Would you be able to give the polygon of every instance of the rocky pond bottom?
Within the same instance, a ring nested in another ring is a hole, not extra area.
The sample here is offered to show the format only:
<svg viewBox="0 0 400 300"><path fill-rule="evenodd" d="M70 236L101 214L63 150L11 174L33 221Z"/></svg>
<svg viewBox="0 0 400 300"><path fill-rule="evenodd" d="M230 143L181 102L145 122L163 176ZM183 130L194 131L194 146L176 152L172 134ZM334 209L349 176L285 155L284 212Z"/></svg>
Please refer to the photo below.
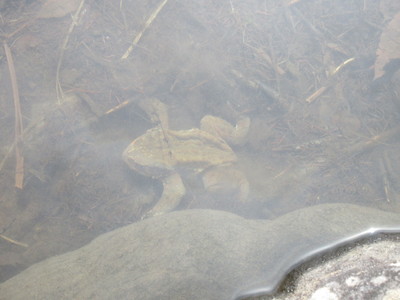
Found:
<svg viewBox="0 0 400 300"><path fill-rule="evenodd" d="M274 220L248 220L228 212L209 210L191 210L179 211L148 219L113 231L102 235L80 249L48 259L36 264L0 285L0 299L184 299L236 299L255 294L271 294L277 289L287 273L306 259L326 250L377 232L400 232L400 215L350 204L325 204L293 211Z"/></svg>

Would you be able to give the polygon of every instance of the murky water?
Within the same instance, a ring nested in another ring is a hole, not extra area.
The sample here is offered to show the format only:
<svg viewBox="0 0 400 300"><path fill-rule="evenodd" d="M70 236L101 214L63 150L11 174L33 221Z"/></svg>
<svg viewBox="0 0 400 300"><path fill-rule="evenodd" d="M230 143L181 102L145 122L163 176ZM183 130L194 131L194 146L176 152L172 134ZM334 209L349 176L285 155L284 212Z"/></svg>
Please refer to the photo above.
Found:
<svg viewBox="0 0 400 300"><path fill-rule="evenodd" d="M0 77L5 84L0 93L1 150L0 247L0 278L4 281L31 265L51 256L79 248L101 234L131 224L143 230L143 238L134 250L151 249L136 255L143 260L156 261L159 267L189 244L207 246L203 251L189 250L183 255L198 263L187 265L187 273L197 266L196 277L200 285L209 280L220 283L220 291L203 297L228 298L258 291L273 293L287 272L305 258L371 232L395 231L400 228L399 142L400 128L397 67L385 67L383 76L374 79L379 71L377 49L383 47L381 36L398 9L376 1L197 1L193 4L182 1L66 1L62 4L50 1L0 2L3 45ZM221 249L236 254L218 265L222 274L206 271ZM229 280L231 260L237 260L244 279ZM163 241L165 257L152 249L152 241ZM146 298L159 292L156 286L137 298ZM136 275L152 279L150 269ZM177 286L176 293L185 295L185 286ZM180 236L181 228L176 224L185 224L185 233ZM167 279L159 277L159 285L163 285ZM265 262L256 270L257 260ZM172 272L186 272L183 267ZM191 224L187 218L198 220ZM245 248L234 248L245 243Z"/></svg>

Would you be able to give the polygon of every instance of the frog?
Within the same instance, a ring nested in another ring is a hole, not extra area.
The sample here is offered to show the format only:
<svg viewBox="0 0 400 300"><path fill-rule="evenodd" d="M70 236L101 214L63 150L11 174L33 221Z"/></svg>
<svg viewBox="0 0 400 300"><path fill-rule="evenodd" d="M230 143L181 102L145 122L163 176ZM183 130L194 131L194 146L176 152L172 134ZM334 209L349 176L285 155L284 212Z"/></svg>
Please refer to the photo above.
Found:
<svg viewBox="0 0 400 300"><path fill-rule="evenodd" d="M169 128L167 106L158 99L152 98L142 102L139 106L143 109L153 122L158 124L154 127L149 129L143 134L132 141L123 152L122 157L126 164L133 170L141 174L162 181L163 189L160 199L141 219L148 218L167 213L175 209L180 203L186 192L182 177L196 175L201 175L203 185L206 191L214 193L228 189L234 191L239 201L246 202L248 197L249 185L245 175L236 168L238 157L230 146L243 144L250 126L250 118L246 116L241 116L235 126L220 117L210 115L206 115L201 119L199 128L174 130Z"/></svg>

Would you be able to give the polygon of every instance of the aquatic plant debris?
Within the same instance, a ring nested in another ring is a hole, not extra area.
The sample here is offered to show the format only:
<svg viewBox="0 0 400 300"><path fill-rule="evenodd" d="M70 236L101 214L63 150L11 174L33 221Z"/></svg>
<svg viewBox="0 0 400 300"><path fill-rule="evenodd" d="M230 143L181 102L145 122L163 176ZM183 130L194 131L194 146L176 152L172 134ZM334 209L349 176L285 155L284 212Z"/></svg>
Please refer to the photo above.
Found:
<svg viewBox="0 0 400 300"><path fill-rule="evenodd" d="M62 1L54 0L47 0L42 6L37 15L37 18L47 19L48 18L60 18L72 13L79 7L81 0L67 0Z"/></svg>
<svg viewBox="0 0 400 300"><path fill-rule="evenodd" d="M25 299L29 298L50 299L68 298L81 299L95 298L101 299L236 299L256 293L273 293L290 270L310 255L315 255L329 248L348 241L382 231L400 231L399 215L365 207L347 204L325 204L293 211L274 220L249 220L227 212L211 210L191 210L179 211L152 218L103 234L82 248L38 263L0 285L0 299Z"/></svg>
<svg viewBox="0 0 400 300"><path fill-rule="evenodd" d="M383 31L381 35L379 45L376 54L377 57L375 62L374 69L374 79L377 79L383 76L385 72L384 69L385 65L389 63L391 60L400 59L400 46L399 48L400 40L400 13L397 13L393 18L387 25Z"/></svg>

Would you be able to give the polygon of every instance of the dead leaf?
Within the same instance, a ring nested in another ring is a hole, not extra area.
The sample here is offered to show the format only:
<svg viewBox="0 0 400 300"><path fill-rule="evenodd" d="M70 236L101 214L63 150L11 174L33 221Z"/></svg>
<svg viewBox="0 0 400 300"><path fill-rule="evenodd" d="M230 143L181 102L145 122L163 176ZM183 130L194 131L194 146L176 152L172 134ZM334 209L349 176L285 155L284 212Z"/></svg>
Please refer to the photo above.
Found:
<svg viewBox="0 0 400 300"><path fill-rule="evenodd" d="M374 69L375 77L374 75L374 80L383 76L384 74L384 68L387 63L394 59L400 59L400 13L397 13L384 30L381 35L380 40L376 54L377 57L375 62Z"/></svg>
<svg viewBox="0 0 400 300"><path fill-rule="evenodd" d="M81 1L82 0L47 0L39 11L37 17L38 18L46 19L49 18L60 18L72 13L77 9Z"/></svg>

